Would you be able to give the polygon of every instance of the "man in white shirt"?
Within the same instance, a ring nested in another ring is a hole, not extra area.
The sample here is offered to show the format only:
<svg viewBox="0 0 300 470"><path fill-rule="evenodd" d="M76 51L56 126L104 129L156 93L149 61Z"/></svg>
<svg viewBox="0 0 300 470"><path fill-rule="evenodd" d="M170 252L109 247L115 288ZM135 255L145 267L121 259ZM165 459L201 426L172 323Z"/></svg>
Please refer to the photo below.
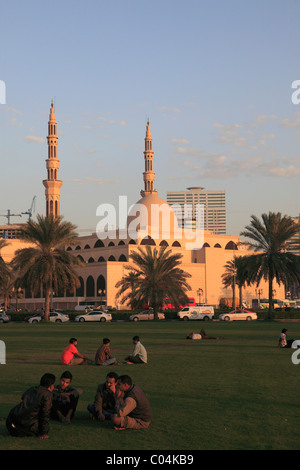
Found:
<svg viewBox="0 0 300 470"><path fill-rule="evenodd" d="M139 337L140 336L135 336L131 339L133 339L134 348L132 352L129 356L125 358L125 361L129 364L138 364L147 363L147 352L145 348L141 343Z"/></svg>

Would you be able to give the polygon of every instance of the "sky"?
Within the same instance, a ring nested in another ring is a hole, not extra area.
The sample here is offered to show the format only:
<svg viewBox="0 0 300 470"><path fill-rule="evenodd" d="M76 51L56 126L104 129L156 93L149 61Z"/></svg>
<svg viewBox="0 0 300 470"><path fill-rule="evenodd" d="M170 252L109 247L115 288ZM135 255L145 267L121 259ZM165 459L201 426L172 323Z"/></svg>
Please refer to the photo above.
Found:
<svg viewBox="0 0 300 470"><path fill-rule="evenodd" d="M45 191L41 180L46 179L47 139L49 111L53 99L57 123L58 138L59 177L62 181L60 210L65 219L75 224L82 235L95 231L99 219L96 215L97 206L110 203L117 208L120 196L127 196L128 207L138 201L143 185L145 129L149 118L153 140L155 186L161 198L166 199L167 191L183 190L192 186L201 186L208 190L226 190L227 234L238 235L250 222L251 216L273 211L297 217L300 212L300 60L300 0L58 0L12 0L1 3L0 54L0 99L6 91L0 105L0 224L6 224L7 209L18 216L11 218L11 223L27 222L27 215L18 215L29 210L35 195L35 214L45 214Z"/></svg>

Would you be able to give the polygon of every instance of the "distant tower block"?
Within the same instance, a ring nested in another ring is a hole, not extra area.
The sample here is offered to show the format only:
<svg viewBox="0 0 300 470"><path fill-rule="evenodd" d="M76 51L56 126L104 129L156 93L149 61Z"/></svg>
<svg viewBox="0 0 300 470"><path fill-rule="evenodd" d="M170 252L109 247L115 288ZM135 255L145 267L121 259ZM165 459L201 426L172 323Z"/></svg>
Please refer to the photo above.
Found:
<svg viewBox="0 0 300 470"><path fill-rule="evenodd" d="M55 119L55 112L52 101L51 105L48 126L48 158L46 161L47 175L47 179L42 182L45 187L46 205L46 216L54 215L54 217L58 217L60 214L60 189L62 185L62 181L58 179L59 160L57 158L57 144L58 140L57 133L57 123Z"/></svg>
<svg viewBox="0 0 300 470"><path fill-rule="evenodd" d="M145 146L144 156L145 164L145 171L143 174L144 185L144 189L140 193L143 197L152 194L157 194L157 192L154 188L155 174L153 171L153 159L152 140L150 126L148 120L146 129Z"/></svg>

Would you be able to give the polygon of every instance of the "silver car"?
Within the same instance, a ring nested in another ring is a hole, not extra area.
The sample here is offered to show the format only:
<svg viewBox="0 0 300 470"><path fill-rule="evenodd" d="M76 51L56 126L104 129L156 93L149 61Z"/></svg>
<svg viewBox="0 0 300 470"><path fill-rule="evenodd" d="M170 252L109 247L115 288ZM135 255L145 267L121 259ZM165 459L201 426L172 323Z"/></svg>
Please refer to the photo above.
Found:
<svg viewBox="0 0 300 470"><path fill-rule="evenodd" d="M82 314L78 315L75 317L75 321L82 322L88 321L97 322L97 321L104 322L108 322L112 320L112 315L109 313L103 312L98 310L96 311L92 311Z"/></svg>
<svg viewBox="0 0 300 470"><path fill-rule="evenodd" d="M61 312L57 312L53 311L55 312L50 312L49 319L51 322L60 323L69 321L69 316L65 314L59 313ZM37 323L41 321L42 320L42 316L39 314L37 314L27 319L28 322L31 323Z"/></svg>
<svg viewBox="0 0 300 470"><path fill-rule="evenodd" d="M154 315L153 310L146 310L137 314L133 314L128 318L132 321L138 322L137 321L149 320L153 320L154 319ZM164 320L165 318L165 317L164 313L158 313L158 319L160 320Z"/></svg>
<svg viewBox="0 0 300 470"><path fill-rule="evenodd" d="M10 321L10 316L7 315L4 311L0 311L0 323L6 323Z"/></svg>

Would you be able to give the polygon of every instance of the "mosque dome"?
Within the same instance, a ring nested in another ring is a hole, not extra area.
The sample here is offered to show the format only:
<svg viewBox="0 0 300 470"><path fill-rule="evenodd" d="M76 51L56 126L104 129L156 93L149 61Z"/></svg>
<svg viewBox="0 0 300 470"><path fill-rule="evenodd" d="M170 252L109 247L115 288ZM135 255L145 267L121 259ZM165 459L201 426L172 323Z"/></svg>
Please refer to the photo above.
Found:
<svg viewBox="0 0 300 470"><path fill-rule="evenodd" d="M175 234L178 229L178 225L176 216L170 205L156 194L151 194L152 193L144 196L131 207L127 220L127 230L130 238L141 238L150 237L153 239L174 239Z"/></svg>

